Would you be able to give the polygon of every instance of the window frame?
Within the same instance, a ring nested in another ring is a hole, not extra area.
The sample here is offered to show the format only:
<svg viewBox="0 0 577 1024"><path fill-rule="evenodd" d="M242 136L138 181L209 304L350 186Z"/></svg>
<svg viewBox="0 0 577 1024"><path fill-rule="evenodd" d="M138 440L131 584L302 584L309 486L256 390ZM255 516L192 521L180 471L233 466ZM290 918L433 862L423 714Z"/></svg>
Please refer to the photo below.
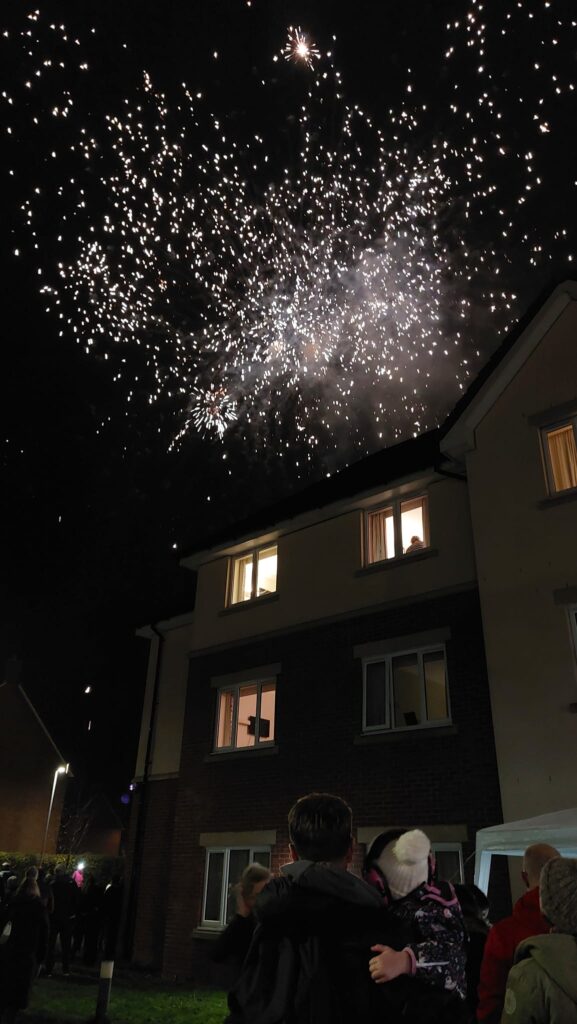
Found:
<svg viewBox="0 0 577 1024"><path fill-rule="evenodd" d="M577 412L575 414L561 420L550 422L540 427L540 438L542 455L544 466L547 489L549 497L557 497L569 494L573 494L577 492L577 486L558 490L555 486L555 482L548 439L549 434L565 427L572 427L575 443L577 447Z"/></svg>
<svg viewBox="0 0 577 1024"><path fill-rule="evenodd" d="M577 660L577 604L573 604L568 607L567 610L569 618L569 623L573 644L573 651L576 662Z"/></svg>
<svg viewBox="0 0 577 1024"><path fill-rule="evenodd" d="M276 714L277 676L267 676L246 680L233 684L223 686L216 689L216 713L213 750L214 753L235 753L255 750L274 745L276 741ZM224 746L218 746L218 737L220 718L221 696L225 693L235 693L231 734L235 738L237 734L239 698L240 690L251 686L257 686L257 702L255 720L255 743L251 746L240 746L236 745ZM262 687L267 684L273 684L275 693L275 718L272 739L260 739L261 701Z"/></svg>
<svg viewBox="0 0 577 1024"><path fill-rule="evenodd" d="M420 500L422 504L423 516L423 548L417 550L424 551L430 550L429 507L428 492L420 492L413 494L405 495L393 498L365 510L363 518L363 562L365 567L380 566L403 560L418 552L404 552L402 542L402 506L407 503ZM370 560L369 525L369 516L392 509L393 511L394 545L395 550L392 557Z"/></svg>
<svg viewBox="0 0 577 1024"><path fill-rule="evenodd" d="M254 862L254 855L258 853L267 853L269 857L269 869L272 855L271 845L258 845L236 844L229 846L211 846L206 848L201 913L201 927L221 930L227 926L226 915L227 898L230 885L229 877L230 863L230 852L238 850L249 850L249 864ZM220 916L218 921L211 918L206 918L206 900L208 887L210 855L224 853L223 876L220 898Z"/></svg>
<svg viewBox="0 0 577 1024"><path fill-rule="evenodd" d="M436 858L437 852L454 852L458 853L459 863L459 878L456 882L456 884L463 884L464 880L464 870L463 847L461 842L433 842L431 844L431 849ZM451 880L453 885L455 884L455 880Z"/></svg>
<svg viewBox="0 0 577 1024"><path fill-rule="evenodd" d="M278 542L274 541L231 556L229 562L229 576L226 597L226 607L238 607L256 601L264 599L278 592ZM258 570L259 556L262 552L275 548L277 560L277 574L275 584L275 590L261 594L257 594L258 584ZM250 597L234 601L235 573L237 563L248 558L252 556L252 580Z"/></svg>
<svg viewBox="0 0 577 1024"><path fill-rule="evenodd" d="M402 649L389 653L365 657L362 660L362 735L369 735L377 733L401 733L433 728L440 728L452 725L452 721L446 647L445 643L438 643L420 648ZM443 653L445 672L447 718L429 721L428 719L414 725L395 725L393 701L392 672L393 659L409 655L417 655L419 668L421 708L421 716L426 708L426 699L425 680L423 668L423 656L439 652ZM367 681L366 666L373 663L386 663L385 677L386 695L386 717L390 725L366 725L366 685Z"/></svg>

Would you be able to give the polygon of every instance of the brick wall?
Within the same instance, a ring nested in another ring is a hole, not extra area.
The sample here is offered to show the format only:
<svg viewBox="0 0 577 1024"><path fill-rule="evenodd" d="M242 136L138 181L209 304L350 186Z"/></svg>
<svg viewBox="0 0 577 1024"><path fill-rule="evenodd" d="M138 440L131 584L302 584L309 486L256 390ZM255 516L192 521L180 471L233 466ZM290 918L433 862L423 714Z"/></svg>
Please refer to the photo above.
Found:
<svg viewBox="0 0 577 1024"><path fill-rule="evenodd" d="M174 811L177 792L177 779L149 781L146 803L143 843L143 850L135 909L133 949L133 962L141 966L161 968L167 904L167 894L171 855ZM131 824L131 841L128 853L127 878L131 877L136 817L140 809L140 793L134 807Z"/></svg>
<svg viewBox="0 0 577 1024"><path fill-rule="evenodd" d="M192 936L200 921L205 855L199 844L200 832L277 829L277 845L271 853L274 870L287 855L286 814L294 799L314 789L336 792L352 804L356 825L467 823L471 843L477 829L502 819L477 592L472 591L275 637L193 659L191 663L179 785L175 808L162 969L169 977L197 977L206 958L206 945ZM361 732L362 698L361 661L353 657L353 645L444 627L452 629L447 645L447 662L454 734L437 734L434 729L400 735L370 744L354 743ZM217 695L209 684L210 677L275 662L283 665L278 679L275 734L279 752L271 755L258 752L249 757L211 760ZM159 823L166 811L159 807Z"/></svg>
<svg viewBox="0 0 577 1024"><path fill-rule="evenodd" d="M0 847L3 851L39 854L42 849L55 771L61 764L62 760L20 689L14 682L0 687ZM47 853L55 853L67 780L65 776L58 776L50 819L46 849Z"/></svg>

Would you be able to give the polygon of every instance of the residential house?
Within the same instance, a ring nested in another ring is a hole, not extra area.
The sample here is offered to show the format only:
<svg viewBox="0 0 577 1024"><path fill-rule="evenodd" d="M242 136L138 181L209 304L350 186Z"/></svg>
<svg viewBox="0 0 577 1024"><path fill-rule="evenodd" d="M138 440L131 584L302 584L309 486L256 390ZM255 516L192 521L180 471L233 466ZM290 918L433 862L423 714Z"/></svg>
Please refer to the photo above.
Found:
<svg viewBox="0 0 577 1024"><path fill-rule="evenodd" d="M133 840L133 959L181 977L201 974L210 940L225 924L232 908L230 888L250 859L278 868L288 858L287 811L296 798L314 789L340 793L354 806L357 871L368 841L385 826L420 825L430 834L443 877L470 878L476 829L502 820L501 792L507 817L572 804L577 752L575 655L577 556L574 527L577 491L577 285L564 284L506 340L442 428L376 453L188 552L182 564L198 573L195 610L142 630L152 640L138 760ZM497 912L506 908L498 870L490 894Z"/></svg>

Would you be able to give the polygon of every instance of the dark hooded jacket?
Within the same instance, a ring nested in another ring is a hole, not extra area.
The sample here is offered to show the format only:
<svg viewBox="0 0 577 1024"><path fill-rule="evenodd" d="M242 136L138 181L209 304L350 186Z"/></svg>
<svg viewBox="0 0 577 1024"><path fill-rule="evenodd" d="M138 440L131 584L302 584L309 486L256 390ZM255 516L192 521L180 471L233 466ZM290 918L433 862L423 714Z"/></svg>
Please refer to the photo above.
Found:
<svg viewBox="0 0 577 1024"><path fill-rule="evenodd" d="M0 916L0 933L4 928L7 922L11 922L11 934L6 944L2 947L0 959L0 1011L8 1007L22 1009L27 1006L30 990L37 972L38 963L44 958L48 936L48 920L47 913L39 897L18 893Z"/></svg>
<svg viewBox="0 0 577 1024"><path fill-rule="evenodd" d="M377 985L371 980L368 967L372 945L378 943L402 950L407 939L401 926L391 919L380 895L360 879L343 869L307 861L299 861L284 868L282 876L272 880L257 898L255 911L258 924L239 980L229 998L230 1024L347 1024L353 1022L390 1024L453 1019L429 1015L430 987L421 1002L421 984L414 978L400 978L386 984Z"/></svg>

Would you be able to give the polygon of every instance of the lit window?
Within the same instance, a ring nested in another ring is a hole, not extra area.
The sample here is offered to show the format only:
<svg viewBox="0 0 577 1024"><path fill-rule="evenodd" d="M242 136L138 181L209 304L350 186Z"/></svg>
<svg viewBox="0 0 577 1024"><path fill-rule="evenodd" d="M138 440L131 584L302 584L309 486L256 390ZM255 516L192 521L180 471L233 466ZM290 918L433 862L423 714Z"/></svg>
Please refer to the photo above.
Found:
<svg viewBox="0 0 577 1024"><path fill-rule="evenodd" d="M234 915L236 910L233 888L240 880L243 871L251 863L258 863L270 869L270 847L231 847L229 848L215 848L207 850L202 919L202 923L216 927L224 927Z"/></svg>
<svg viewBox="0 0 577 1024"><path fill-rule="evenodd" d="M233 750L258 747L274 741L276 688L276 680L266 680L246 683L218 691L217 710L216 750Z"/></svg>
<svg viewBox="0 0 577 1024"><path fill-rule="evenodd" d="M443 648L412 651L365 660L363 664L363 731L397 730L442 725L450 722L445 652Z"/></svg>
<svg viewBox="0 0 577 1024"><path fill-rule="evenodd" d="M544 429L542 435L548 483L550 493L557 493L577 488L577 418L568 422Z"/></svg>
<svg viewBox="0 0 577 1024"><path fill-rule="evenodd" d="M272 545L232 559L232 565L230 603L236 604L276 592L277 584L277 545Z"/></svg>
<svg viewBox="0 0 577 1024"><path fill-rule="evenodd" d="M427 499L423 496L405 500L397 500L386 506L367 513L366 522L366 564L373 564L404 555L409 555L429 547L428 530Z"/></svg>
<svg viewBox="0 0 577 1024"><path fill-rule="evenodd" d="M459 884L464 882L462 845L459 843L432 843L431 847L435 858L436 870L437 879Z"/></svg>

